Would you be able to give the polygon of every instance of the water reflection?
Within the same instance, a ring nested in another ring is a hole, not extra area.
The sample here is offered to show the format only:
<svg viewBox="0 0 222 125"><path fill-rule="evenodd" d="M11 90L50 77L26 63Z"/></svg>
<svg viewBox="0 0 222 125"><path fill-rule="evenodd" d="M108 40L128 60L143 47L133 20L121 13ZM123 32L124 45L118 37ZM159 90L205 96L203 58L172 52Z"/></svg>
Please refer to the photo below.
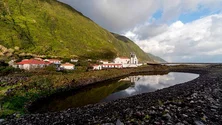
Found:
<svg viewBox="0 0 222 125"><path fill-rule="evenodd" d="M186 82L194 79L198 77L200 75L195 74L185 73L170 73L166 75L144 75L130 76L116 81L106 82L96 85L85 87L82 89L76 90L69 92L57 95L53 97L49 98L46 99L41 102L37 102L31 107L29 111L32 112L39 112L41 113L49 111L60 111L65 109L84 106L90 104L94 104L100 102L105 102L118 99L127 97L135 95L142 93L150 92L167 87L180 83Z"/></svg>
<svg viewBox="0 0 222 125"><path fill-rule="evenodd" d="M119 91L112 94L105 98L106 99L101 100L101 102L107 102L105 101L115 100L121 98L123 98L139 94L148 92L152 92L158 89L160 89L175 85L175 84L182 83L189 81L198 77L200 75L188 73L170 73L166 75L164 75L148 76L148 75L130 76L120 80L118 81L129 81L135 84L133 84L133 85L128 88L124 90Z"/></svg>

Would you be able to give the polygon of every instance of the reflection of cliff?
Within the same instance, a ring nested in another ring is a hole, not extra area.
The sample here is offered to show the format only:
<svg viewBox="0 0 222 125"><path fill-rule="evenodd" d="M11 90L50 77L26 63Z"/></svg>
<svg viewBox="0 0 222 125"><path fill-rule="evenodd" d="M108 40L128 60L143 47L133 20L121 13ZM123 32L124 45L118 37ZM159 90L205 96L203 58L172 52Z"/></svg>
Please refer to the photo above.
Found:
<svg viewBox="0 0 222 125"><path fill-rule="evenodd" d="M74 94L76 95L70 95L66 97L58 97L47 104L46 104L38 111L59 111L64 109L83 106L89 104L93 104L97 103L101 100L105 98L109 95L115 92L123 90L127 88L132 84L128 82L118 82L114 81L112 82L111 82L101 86L97 86L85 88L82 90L76 93Z"/></svg>

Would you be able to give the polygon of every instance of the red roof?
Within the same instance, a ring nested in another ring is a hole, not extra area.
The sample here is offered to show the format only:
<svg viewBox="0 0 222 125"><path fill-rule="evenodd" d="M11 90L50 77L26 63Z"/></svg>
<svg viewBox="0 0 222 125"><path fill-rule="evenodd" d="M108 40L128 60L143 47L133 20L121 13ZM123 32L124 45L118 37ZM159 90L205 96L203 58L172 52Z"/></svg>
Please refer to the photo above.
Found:
<svg viewBox="0 0 222 125"><path fill-rule="evenodd" d="M44 65L49 64L51 64L49 62L39 61L41 60L29 59L24 59L26 60L21 60L23 61L16 63L20 65L27 64L46 64Z"/></svg>

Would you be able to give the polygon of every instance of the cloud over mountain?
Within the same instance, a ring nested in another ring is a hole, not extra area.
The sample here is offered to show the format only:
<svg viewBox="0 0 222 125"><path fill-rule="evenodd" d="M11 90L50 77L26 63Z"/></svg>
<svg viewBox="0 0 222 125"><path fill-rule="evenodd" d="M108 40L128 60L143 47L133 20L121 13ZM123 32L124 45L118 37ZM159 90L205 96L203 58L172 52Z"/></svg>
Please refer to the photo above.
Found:
<svg viewBox="0 0 222 125"><path fill-rule="evenodd" d="M144 27L147 27L147 34L150 34L149 31L151 24L146 24L148 25L140 28L136 28L133 30L126 33L125 35L135 40L140 47L147 52L150 52L159 55L165 59L169 61L202 61L207 60L216 62L222 59L222 35L221 37L222 32L222 14L217 14L215 15L211 15L195 21L185 24L180 21L174 23L167 27L164 25L156 26L153 31L157 31L160 33L153 36L148 35L152 37L143 37L148 36L142 34L138 35L138 31L142 31ZM213 56L215 58L212 60Z"/></svg>

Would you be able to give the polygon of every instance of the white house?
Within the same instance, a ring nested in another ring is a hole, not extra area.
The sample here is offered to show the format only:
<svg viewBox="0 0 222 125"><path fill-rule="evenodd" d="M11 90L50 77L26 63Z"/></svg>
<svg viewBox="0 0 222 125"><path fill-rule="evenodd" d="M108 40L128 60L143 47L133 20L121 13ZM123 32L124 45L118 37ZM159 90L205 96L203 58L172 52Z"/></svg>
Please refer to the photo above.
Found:
<svg viewBox="0 0 222 125"><path fill-rule="evenodd" d="M32 59L26 59L22 60L22 61L17 63L18 67L18 68L26 70L29 70L39 68L43 68L51 64L50 62L46 62L38 60Z"/></svg>
<svg viewBox="0 0 222 125"><path fill-rule="evenodd" d="M15 60L12 60L8 62L9 66L11 66L15 68L17 68L17 62L16 64Z"/></svg>
<svg viewBox="0 0 222 125"><path fill-rule="evenodd" d="M61 60L55 59L47 59L43 60L46 62L50 62L50 63L58 65L61 64Z"/></svg>
<svg viewBox="0 0 222 125"><path fill-rule="evenodd" d="M75 69L75 65L70 63L64 63L66 64L61 64L60 67L61 68L68 70L74 70Z"/></svg>
<svg viewBox="0 0 222 125"><path fill-rule="evenodd" d="M93 70L102 70L102 65L92 65Z"/></svg>
<svg viewBox="0 0 222 125"><path fill-rule="evenodd" d="M130 63L130 59L126 57L118 57L114 59L114 63L117 64L129 64Z"/></svg>
<svg viewBox="0 0 222 125"><path fill-rule="evenodd" d="M70 62L74 62L75 63L79 61L78 59L71 59Z"/></svg>
<svg viewBox="0 0 222 125"><path fill-rule="evenodd" d="M102 64L102 68L104 69L117 68L123 68L123 64L117 64L113 63L109 63L107 64Z"/></svg>

